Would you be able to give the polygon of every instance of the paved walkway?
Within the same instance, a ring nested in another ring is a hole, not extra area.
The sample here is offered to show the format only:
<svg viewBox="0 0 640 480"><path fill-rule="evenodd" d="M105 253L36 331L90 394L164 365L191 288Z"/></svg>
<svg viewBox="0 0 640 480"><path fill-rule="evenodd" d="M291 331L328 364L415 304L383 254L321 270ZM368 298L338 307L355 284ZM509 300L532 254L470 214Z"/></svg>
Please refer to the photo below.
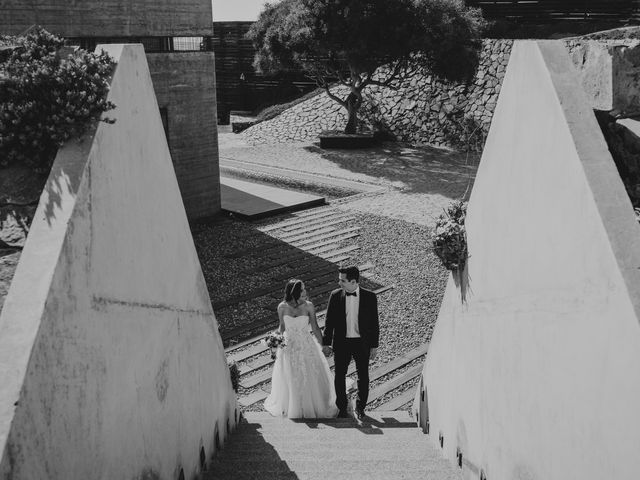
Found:
<svg viewBox="0 0 640 480"><path fill-rule="evenodd" d="M387 142L378 147L359 150L324 150L312 142L274 145L249 145L243 139L242 134L220 132L219 137L220 169L232 168L264 173L266 169L277 169L283 176L288 175L294 178L301 175L313 176L317 181L344 188L344 182L374 194L342 202L351 210L387 216L423 225L431 225L450 201L469 194L479 161L477 154L468 155L445 149L430 147L410 147L399 143Z"/></svg>
<svg viewBox="0 0 640 480"><path fill-rule="evenodd" d="M220 176L222 209L248 219L255 219L287 211L297 210L325 204L325 198L314 195L305 194L270 186Z"/></svg>

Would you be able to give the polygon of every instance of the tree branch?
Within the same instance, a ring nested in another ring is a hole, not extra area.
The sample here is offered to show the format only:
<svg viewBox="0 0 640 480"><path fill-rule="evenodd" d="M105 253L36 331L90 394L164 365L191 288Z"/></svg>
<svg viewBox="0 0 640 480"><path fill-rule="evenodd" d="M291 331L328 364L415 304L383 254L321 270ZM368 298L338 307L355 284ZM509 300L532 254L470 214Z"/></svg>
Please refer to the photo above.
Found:
<svg viewBox="0 0 640 480"><path fill-rule="evenodd" d="M340 104L343 108L347 109L347 105L346 101L341 100L341 99L332 93L331 92L328 84L325 82L324 88L328 96L333 100Z"/></svg>

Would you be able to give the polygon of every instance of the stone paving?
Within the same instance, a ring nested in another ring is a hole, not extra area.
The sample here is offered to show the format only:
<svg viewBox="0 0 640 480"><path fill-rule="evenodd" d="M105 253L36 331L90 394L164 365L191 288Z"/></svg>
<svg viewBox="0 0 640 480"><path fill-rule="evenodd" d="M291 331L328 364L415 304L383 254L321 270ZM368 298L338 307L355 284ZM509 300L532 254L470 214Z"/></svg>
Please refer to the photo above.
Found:
<svg viewBox="0 0 640 480"><path fill-rule="evenodd" d="M298 174L313 174L327 184L346 180L363 185L362 191L373 185L385 188L361 196L349 197L335 203L338 207L366 213L372 213L423 225L431 226L436 218L451 201L469 195L479 161L478 154L426 146L416 147L394 142L386 142L377 147L359 150L322 150L316 142L309 141L268 145L249 145L239 134L220 132L219 137L220 165L222 170L227 166L242 167L249 171L275 167L294 176Z"/></svg>

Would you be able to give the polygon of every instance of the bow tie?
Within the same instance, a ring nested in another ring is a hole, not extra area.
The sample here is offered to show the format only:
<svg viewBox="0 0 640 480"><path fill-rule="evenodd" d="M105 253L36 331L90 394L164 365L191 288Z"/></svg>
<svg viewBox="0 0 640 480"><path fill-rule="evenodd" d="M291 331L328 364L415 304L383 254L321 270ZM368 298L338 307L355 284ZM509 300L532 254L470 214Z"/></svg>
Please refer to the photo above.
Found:
<svg viewBox="0 0 640 480"><path fill-rule="evenodd" d="M345 295L348 296L353 296L357 297L357 293L355 291L353 292L345 292Z"/></svg>

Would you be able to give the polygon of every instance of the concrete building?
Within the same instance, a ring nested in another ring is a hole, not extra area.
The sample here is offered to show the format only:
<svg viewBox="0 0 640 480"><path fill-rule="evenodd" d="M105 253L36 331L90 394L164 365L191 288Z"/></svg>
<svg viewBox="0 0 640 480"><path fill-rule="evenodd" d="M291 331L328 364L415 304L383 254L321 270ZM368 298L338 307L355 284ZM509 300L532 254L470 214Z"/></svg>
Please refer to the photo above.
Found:
<svg viewBox="0 0 640 480"><path fill-rule="evenodd" d="M144 45L163 122L182 196L188 217L192 220L215 215L220 209L220 195L218 158L214 54L211 40L212 32L212 6L210 0L89 0L81 2L70 2L63 0L9 0L3 3L3 11L0 17L0 34L20 34L33 25L40 25L55 34L69 39L70 43L92 50L99 43L140 43Z"/></svg>
<svg viewBox="0 0 640 480"><path fill-rule="evenodd" d="M105 45L117 62L107 98L117 106L109 113L116 121L112 124L102 123L82 142L69 142L60 148L45 185L0 315L0 478L17 480L38 479L194 479L237 423L239 413L220 334L180 196L144 52L139 45Z"/></svg>

